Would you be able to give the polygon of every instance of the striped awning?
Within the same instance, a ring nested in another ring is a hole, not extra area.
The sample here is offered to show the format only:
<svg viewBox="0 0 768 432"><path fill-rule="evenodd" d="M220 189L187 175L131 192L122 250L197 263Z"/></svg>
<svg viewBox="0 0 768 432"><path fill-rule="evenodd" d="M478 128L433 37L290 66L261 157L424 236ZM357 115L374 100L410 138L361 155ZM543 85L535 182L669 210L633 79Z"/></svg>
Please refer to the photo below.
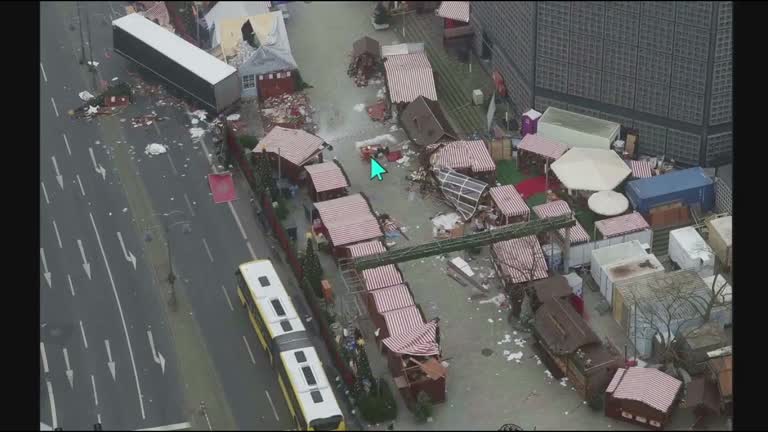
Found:
<svg viewBox="0 0 768 432"><path fill-rule="evenodd" d="M548 277L548 269L541 246L536 236L532 235L526 237L513 239L495 243L492 247L497 262L502 271L504 277L509 279L513 283L520 283L542 279Z"/></svg>
<svg viewBox="0 0 768 432"><path fill-rule="evenodd" d="M667 413L674 402L682 386L681 381L654 368L629 367L631 368L619 368L607 388L605 393L612 393L613 398L637 401L663 413Z"/></svg>
<svg viewBox="0 0 768 432"><path fill-rule="evenodd" d="M328 232L330 242L336 247L369 240L383 236L377 219L373 214L367 201L360 193L346 197L315 203L315 207L318 211L321 219Z"/></svg>
<svg viewBox="0 0 768 432"><path fill-rule="evenodd" d="M394 353L418 356L427 356L438 355L440 351L439 346L436 341L437 331L437 325L433 320L423 325L412 330L399 335L386 338L382 341L387 348Z"/></svg>
<svg viewBox="0 0 768 432"><path fill-rule="evenodd" d="M431 158L433 166L440 166L456 170L469 169L473 172L477 173L482 172L492 172L496 170L496 165L491 156L484 142L480 140L474 140L472 141L454 141L443 143L441 148L435 152Z"/></svg>
<svg viewBox="0 0 768 432"><path fill-rule="evenodd" d="M541 219L549 218L554 217L571 214L571 210L569 206L565 201L561 200L557 200L548 203L536 206L532 208L535 214Z"/></svg>
<svg viewBox="0 0 768 432"><path fill-rule="evenodd" d="M436 101L437 97L432 67L424 51L409 54L395 55L386 58L385 65L387 83L389 91L390 99L393 103L398 103L403 102L410 103L420 96Z"/></svg>
<svg viewBox="0 0 768 432"><path fill-rule="evenodd" d="M569 231L571 245L573 245L588 242L592 239L580 223L576 220L576 224L570 228L570 233ZM565 238L566 230L565 228L560 228L558 232L562 238Z"/></svg>
<svg viewBox="0 0 768 432"><path fill-rule="evenodd" d="M653 176L653 168L651 163L647 161L637 160L626 160L627 163L632 172L632 177L637 178L649 178Z"/></svg>
<svg viewBox="0 0 768 432"><path fill-rule="evenodd" d="M266 148L266 151L270 153L279 154L281 158L298 166L301 166L320 152L325 141L319 137L302 130L284 128L276 125L255 147L254 152L257 153Z"/></svg>
<svg viewBox="0 0 768 432"><path fill-rule="evenodd" d="M650 228L647 222L642 215L636 212L634 212L629 214L606 219L596 222L595 226L604 238L609 238L623 235L645 230Z"/></svg>
<svg viewBox="0 0 768 432"><path fill-rule="evenodd" d="M380 313L384 313L414 305L414 302L411 294L407 286L403 284L399 284L391 287L374 290L369 292L373 299L376 310Z"/></svg>
<svg viewBox="0 0 768 432"><path fill-rule="evenodd" d="M521 141L518 148L547 158L556 160L562 156L568 149L567 145L549 139L536 134L526 134Z"/></svg>
<svg viewBox="0 0 768 432"><path fill-rule="evenodd" d="M305 168L310 177L316 192L323 192L348 187L349 184L340 166L336 163L332 161L318 164L308 165Z"/></svg>
<svg viewBox="0 0 768 432"><path fill-rule="evenodd" d="M525 202L519 192L515 189L513 185L503 185L505 186L492 187L489 191L492 198L498 207L502 214L508 217L513 217L526 215L530 214L530 209Z"/></svg>
<svg viewBox="0 0 768 432"><path fill-rule="evenodd" d="M440 17L463 22L468 23L470 18L470 2L466 1L443 1L435 14Z"/></svg>
<svg viewBox="0 0 768 432"><path fill-rule="evenodd" d="M398 268L392 264L365 270L361 272L365 283L366 289L369 291L401 284L404 282L401 274Z"/></svg>
<svg viewBox="0 0 768 432"><path fill-rule="evenodd" d="M416 306L411 306L406 308L393 311L382 314L384 318L386 327L388 328L389 337L403 334L418 328L424 324L424 321L419 310Z"/></svg>
<svg viewBox="0 0 768 432"><path fill-rule="evenodd" d="M349 246L348 247L351 257L360 257L372 255L386 252L386 249L383 243L379 240L375 240L367 242L359 243Z"/></svg>

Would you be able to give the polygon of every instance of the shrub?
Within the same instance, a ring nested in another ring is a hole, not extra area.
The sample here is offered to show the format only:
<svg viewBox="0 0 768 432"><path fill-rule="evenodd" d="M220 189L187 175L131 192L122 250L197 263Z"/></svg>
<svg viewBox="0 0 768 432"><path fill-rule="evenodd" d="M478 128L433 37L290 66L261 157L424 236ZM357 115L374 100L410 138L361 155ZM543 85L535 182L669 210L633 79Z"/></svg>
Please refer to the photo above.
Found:
<svg viewBox="0 0 768 432"><path fill-rule="evenodd" d="M378 385L374 384L371 392L367 395L361 397L358 401L358 407L363 418L370 423L381 423L394 420L397 416L397 405L393 395L387 383L382 380L378 380Z"/></svg>
<svg viewBox="0 0 768 432"><path fill-rule="evenodd" d="M255 136L243 135L238 137L238 142L243 149L253 150L260 141Z"/></svg>
<svg viewBox="0 0 768 432"><path fill-rule="evenodd" d="M433 407L432 402L430 398L425 392L422 391L418 393L416 402L414 406L413 412L418 422L423 423L427 422L428 418L432 416L433 411Z"/></svg>

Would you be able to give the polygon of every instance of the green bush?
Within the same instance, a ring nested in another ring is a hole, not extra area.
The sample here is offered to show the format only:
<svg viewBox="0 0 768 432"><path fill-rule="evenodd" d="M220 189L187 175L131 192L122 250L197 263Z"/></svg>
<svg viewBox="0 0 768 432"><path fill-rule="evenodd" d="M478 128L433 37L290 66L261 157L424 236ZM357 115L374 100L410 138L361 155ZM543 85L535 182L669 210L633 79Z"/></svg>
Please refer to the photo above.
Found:
<svg viewBox="0 0 768 432"><path fill-rule="evenodd" d="M283 197L282 194L278 194L276 202L277 202L277 206L275 209L277 217L280 221L284 221L289 215L289 211L287 203Z"/></svg>
<svg viewBox="0 0 768 432"><path fill-rule="evenodd" d="M374 384L371 393L362 397L358 400L358 405L363 419L370 423L381 423L391 421L397 418L397 405L393 395L387 383L381 380L378 385Z"/></svg>
<svg viewBox="0 0 768 432"><path fill-rule="evenodd" d="M422 391L418 393L417 398L413 411L417 421L423 423L427 422L428 418L432 416L433 411L433 407L432 402L430 398L425 392Z"/></svg>
<svg viewBox="0 0 768 432"><path fill-rule="evenodd" d="M243 135L238 137L238 142L243 149L253 150L259 142L258 138L254 136Z"/></svg>

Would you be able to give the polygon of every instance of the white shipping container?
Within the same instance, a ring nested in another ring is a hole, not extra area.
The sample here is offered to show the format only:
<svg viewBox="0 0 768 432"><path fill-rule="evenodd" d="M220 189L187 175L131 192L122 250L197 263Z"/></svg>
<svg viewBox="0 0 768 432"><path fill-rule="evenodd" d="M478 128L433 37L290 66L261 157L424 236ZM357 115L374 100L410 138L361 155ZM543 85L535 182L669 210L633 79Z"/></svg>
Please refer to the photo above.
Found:
<svg viewBox="0 0 768 432"><path fill-rule="evenodd" d="M702 277L708 277L714 275L714 253L695 228L691 226L671 231L670 230L668 252L670 259L674 262L682 269L690 269L695 271Z"/></svg>
<svg viewBox="0 0 768 432"><path fill-rule="evenodd" d="M549 107L538 121L537 134L567 145L569 148L576 147L592 148L610 150L613 143L619 136L621 126L616 123L563 110L553 107Z"/></svg>
<svg viewBox="0 0 768 432"><path fill-rule="evenodd" d="M634 257L643 256L647 253L639 241L635 240L629 242L621 243L593 250L591 254L591 264L590 271L593 279L599 287L604 298L610 302L605 290L607 286L607 275L604 270L604 266Z"/></svg>
<svg viewBox="0 0 768 432"><path fill-rule="evenodd" d="M665 271L663 266L653 254L645 254L641 256L637 256L603 266L604 277L600 286L601 290L608 303L612 305L614 285L621 282L625 282L635 278Z"/></svg>

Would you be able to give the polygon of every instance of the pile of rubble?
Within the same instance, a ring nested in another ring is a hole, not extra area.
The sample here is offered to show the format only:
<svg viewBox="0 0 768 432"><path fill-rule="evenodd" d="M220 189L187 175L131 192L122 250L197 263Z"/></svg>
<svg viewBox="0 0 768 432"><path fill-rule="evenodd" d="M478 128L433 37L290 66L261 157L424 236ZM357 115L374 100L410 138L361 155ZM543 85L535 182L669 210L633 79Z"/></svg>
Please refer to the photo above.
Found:
<svg viewBox="0 0 768 432"><path fill-rule="evenodd" d="M350 55L350 62L347 73L354 81L357 87L367 87L370 81L381 81L383 78L383 64L378 60L368 53L365 53L357 56Z"/></svg>
<svg viewBox="0 0 768 432"><path fill-rule="evenodd" d="M163 121L169 119L166 117L160 117L154 110L152 113L145 115L131 118L131 122L133 127L146 126L151 126L154 122L158 122Z"/></svg>
<svg viewBox="0 0 768 432"><path fill-rule="evenodd" d="M264 130L268 132L275 126L279 126L294 129L302 129L310 133L315 133L319 127L315 123L312 118L313 109L310 104L308 96L302 92L297 92L292 94L285 94L269 98L263 101L261 112L263 119Z"/></svg>
<svg viewBox="0 0 768 432"><path fill-rule="evenodd" d="M80 92L79 97L86 103L75 109L69 111L70 116L78 118L85 118L89 120L97 116L108 115L113 115L121 109L133 102L133 96L131 88L127 83L118 83L113 85L107 86L106 90L97 96L93 95L87 91Z"/></svg>

